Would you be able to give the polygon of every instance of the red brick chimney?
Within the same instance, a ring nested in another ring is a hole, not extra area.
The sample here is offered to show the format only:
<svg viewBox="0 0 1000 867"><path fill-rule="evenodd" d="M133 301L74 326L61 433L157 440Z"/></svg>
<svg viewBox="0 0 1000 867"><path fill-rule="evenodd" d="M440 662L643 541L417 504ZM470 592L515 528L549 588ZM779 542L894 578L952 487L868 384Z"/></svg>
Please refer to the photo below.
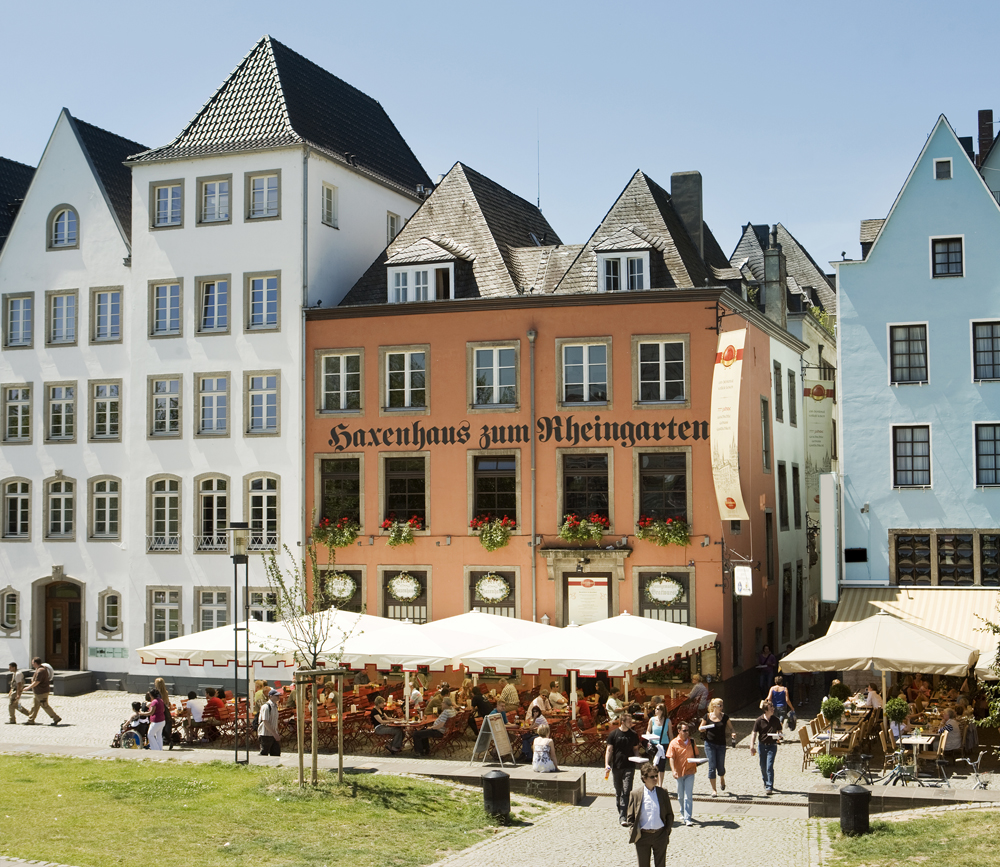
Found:
<svg viewBox="0 0 1000 867"><path fill-rule="evenodd" d="M993 111L990 109L984 109L978 111L978 148L979 152L976 161L977 167L980 166L988 153L993 143L994 138L993 131Z"/></svg>

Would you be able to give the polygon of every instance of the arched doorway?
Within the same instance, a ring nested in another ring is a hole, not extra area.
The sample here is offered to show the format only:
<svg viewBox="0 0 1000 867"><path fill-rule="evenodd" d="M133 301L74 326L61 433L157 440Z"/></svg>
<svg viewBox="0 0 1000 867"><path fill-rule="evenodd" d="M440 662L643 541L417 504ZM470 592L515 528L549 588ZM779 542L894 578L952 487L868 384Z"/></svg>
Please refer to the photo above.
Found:
<svg viewBox="0 0 1000 867"><path fill-rule="evenodd" d="M81 645L82 635L81 612L81 586L68 582L56 582L45 586L45 645L43 659L58 670L81 670Z"/></svg>

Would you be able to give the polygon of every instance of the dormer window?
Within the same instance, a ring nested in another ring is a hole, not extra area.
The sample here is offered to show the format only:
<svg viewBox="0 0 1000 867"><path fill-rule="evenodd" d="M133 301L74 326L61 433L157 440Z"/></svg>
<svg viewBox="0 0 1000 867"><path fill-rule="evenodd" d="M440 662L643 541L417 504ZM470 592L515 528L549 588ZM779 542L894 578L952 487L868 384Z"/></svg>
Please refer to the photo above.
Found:
<svg viewBox="0 0 1000 867"><path fill-rule="evenodd" d="M47 249L52 250L73 249L79 246L79 231L78 215L75 209L66 203L56 206L50 213L47 224Z"/></svg>
<svg viewBox="0 0 1000 867"><path fill-rule="evenodd" d="M388 294L387 299L389 303L404 303L417 301L446 300L454 298L454 267L452 263L421 265L402 267L393 267L388 269Z"/></svg>
<svg viewBox="0 0 1000 867"><path fill-rule="evenodd" d="M599 282L598 291L603 292L632 291L643 291L649 287L648 277L649 271L649 253L644 251L631 253L598 254L598 270Z"/></svg>

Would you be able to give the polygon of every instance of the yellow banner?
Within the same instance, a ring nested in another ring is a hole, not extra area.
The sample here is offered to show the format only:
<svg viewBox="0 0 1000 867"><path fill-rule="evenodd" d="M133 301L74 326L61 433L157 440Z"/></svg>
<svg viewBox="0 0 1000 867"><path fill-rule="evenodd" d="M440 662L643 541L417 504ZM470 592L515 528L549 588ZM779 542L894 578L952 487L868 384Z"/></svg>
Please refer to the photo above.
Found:
<svg viewBox="0 0 1000 867"><path fill-rule="evenodd" d="M741 376L746 330L720 333L713 379L710 423L713 475L720 515L723 520L750 520L743 500L740 483L738 439Z"/></svg>

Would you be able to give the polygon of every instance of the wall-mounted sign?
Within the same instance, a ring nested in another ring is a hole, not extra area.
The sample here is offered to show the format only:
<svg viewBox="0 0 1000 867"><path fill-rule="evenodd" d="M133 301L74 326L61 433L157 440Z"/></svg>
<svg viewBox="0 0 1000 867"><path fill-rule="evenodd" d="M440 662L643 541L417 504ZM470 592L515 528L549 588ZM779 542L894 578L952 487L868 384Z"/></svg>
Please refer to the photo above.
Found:
<svg viewBox="0 0 1000 867"><path fill-rule="evenodd" d="M806 419L806 443L807 447L805 472L806 506L807 511L815 520L819 519L820 506L819 475L830 471L832 450L832 416L834 396L834 383L814 380L804 380L804 411Z"/></svg>
<svg viewBox="0 0 1000 867"><path fill-rule="evenodd" d="M608 618L608 582L606 578L599 578L575 577L567 580L568 617L571 622L581 625Z"/></svg>
<svg viewBox="0 0 1000 867"><path fill-rule="evenodd" d="M738 433L739 429L740 390L745 330L720 333L713 377L711 412L712 452L712 468L720 515L723 520L750 520L743 501L740 482Z"/></svg>
<svg viewBox="0 0 1000 867"><path fill-rule="evenodd" d="M734 593L739 596L752 596L752 568L748 566L734 566Z"/></svg>

